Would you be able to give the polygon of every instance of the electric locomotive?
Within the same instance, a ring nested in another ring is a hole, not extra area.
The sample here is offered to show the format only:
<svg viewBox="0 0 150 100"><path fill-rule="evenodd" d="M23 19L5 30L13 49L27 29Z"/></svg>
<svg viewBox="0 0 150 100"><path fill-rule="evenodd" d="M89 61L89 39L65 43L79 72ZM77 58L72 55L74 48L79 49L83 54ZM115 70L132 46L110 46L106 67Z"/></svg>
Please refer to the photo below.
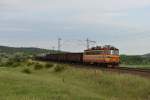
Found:
<svg viewBox="0 0 150 100"><path fill-rule="evenodd" d="M100 46L94 47L90 49L84 51L83 56L83 62L85 63L96 64L100 65L104 65L108 67L115 67L119 66L120 58L119 53L119 49L118 49L113 46L109 45L106 45L102 47Z"/></svg>

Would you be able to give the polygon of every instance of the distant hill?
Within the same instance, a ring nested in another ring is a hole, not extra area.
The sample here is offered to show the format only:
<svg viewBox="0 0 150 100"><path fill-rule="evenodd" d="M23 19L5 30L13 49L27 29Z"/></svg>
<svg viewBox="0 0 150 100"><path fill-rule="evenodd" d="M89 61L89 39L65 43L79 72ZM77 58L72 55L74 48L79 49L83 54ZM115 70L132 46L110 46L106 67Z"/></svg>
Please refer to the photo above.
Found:
<svg viewBox="0 0 150 100"><path fill-rule="evenodd" d="M9 54L18 52L22 53L31 54L35 54L48 53L53 53L56 52L54 53L58 52L56 51L45 49L38 48L30 47L12 47L4 46L0 46L0 53L9 53Z"/></svg>
<svg viewBox="0 0 150 100"><path fill-rule="evenodd" d="M142 55L142 57L150 58L150 53Z"/></svg>

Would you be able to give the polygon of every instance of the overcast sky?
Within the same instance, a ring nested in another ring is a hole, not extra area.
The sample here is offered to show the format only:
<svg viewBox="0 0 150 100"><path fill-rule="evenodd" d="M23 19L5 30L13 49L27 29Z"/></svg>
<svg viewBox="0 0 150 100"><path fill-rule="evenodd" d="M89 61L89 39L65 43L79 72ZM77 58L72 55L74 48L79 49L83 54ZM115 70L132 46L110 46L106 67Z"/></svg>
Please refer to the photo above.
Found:
<svg viewBox="0 0 150 100"><path fill-rule="evenodd" d="M60 37L62 38L62 50L73 51L71 52L78 51L83 51L86 47L85 43L86 38L97 41L97 45L103 45L108 44L113 45L119 48L122 54L141 54L150 53L150 0L0 0L0 45L15 46L21 46L32 47L30 46L45 48L49 48L51 49L54 45L57 49L57 38Z"/></svg>

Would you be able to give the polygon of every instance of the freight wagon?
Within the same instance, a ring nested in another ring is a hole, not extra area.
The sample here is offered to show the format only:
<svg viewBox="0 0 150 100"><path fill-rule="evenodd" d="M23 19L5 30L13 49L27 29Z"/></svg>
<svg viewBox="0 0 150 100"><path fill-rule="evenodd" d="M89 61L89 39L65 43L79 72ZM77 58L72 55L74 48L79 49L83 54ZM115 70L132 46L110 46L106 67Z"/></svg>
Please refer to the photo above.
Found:
<svg viewBox="0 0 150 100"><path fill-rule="evenodd" d="M79 63L83 62L83 53L62 53L60 54L46 54L48 55L41 57L43 56L38 57L38 59L43 60L49 61L53 61L66 62L72 62Z"/></svg>

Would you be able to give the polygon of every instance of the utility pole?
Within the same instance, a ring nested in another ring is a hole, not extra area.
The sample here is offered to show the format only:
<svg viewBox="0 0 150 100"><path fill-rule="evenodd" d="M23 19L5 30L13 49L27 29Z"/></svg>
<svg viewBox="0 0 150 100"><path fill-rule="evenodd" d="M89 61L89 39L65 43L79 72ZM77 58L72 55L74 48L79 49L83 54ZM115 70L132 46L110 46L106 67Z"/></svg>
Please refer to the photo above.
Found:
<svg viewBox="0 0 150 100"><path fill-rule="evenodd" d="M58 39L58 51L61 51L61 40L63 39L59 38Z"/></svg>
<svg viewBox="0 0 150 100"><path fill-rule="evenodd" d="M87 37L86 43L87 41L87 48L88 50L90 46L89 42L89 39Z"/></svg>
<svg viewBox="0 0 150 100"><path fill-rule="evenodd" d="M87 44L87 49L91 48L90 47L90 43L96 43L96 41L92 41L87 38L86 40Z"/></svg>
<svg viewBox="0 0 150 100"><path fill-rule="evenodd" d="M55 51L55 46L54 47L53 45L52 50Z"/></svg>
<svg viewBox="0 0 150 100"><path fill-rule="evenodd" d="M52 47L52 52L55 53L55 46Z"/></svg>

